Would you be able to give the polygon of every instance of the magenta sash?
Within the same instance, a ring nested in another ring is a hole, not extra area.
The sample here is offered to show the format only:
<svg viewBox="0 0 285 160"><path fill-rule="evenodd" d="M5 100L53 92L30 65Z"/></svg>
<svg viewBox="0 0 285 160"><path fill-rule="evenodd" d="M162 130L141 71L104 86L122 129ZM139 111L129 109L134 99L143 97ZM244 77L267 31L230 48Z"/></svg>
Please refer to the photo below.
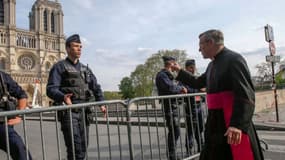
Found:
<svg viewBox="0 0 285 160"><path fill-rule="evenodd" d="M208 108L209 110L222 109L224 113L224 118L226 125L227 129L229 126L230 120L232 115L233 103L234 97L233 93L229 91L224 91L226 92L222 92L211 94L207 94L207 102ZM241 142L239 145L231 145L231 149L233 157L233 160L254 160L254 158L251 146L250 140L248 135L244 133L242 133L242 137Z"/></svg>

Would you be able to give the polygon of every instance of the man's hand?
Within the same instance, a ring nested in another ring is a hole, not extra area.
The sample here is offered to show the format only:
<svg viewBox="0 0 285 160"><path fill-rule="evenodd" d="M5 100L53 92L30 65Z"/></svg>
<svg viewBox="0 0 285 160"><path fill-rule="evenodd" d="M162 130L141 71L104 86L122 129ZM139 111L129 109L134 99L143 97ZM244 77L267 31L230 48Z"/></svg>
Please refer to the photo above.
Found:
<svg viewBox="0 0 285 160"><path fill-rule="evenodd" d="M184 86L181 91L182 94L187 94L187 90Z"/></svg>
<svg viewBox="0 0 285 160"><path fill-rule="evenodd" d="M21 118L17 116L18 117L12 118L14 119L9 119L7 123L9 124L7 125L14 125L20 123L22 119Z"/></svg>
<svg viewBox="0 0 285 160"><path fill-rule="evenodd" d="M17 109L22 110L26 108L27 106L27 99L25 98L20 98L22 99L18 99L18 104ZM16 116L15 118L11 119L9 119L7 123L9 124L7 125L15 125L20 123L22 119L20 118L22 117Z"/></svg>
<svg viewBox="0 0 285 160"><path fill-rule="evenodd" d="M71 93L67 94L65 94L64 97L64 103L67 105L71 105L72 103L71 98L73 94Z"/></svg>
<svg viewBox="0 0 285 160"><path fill-rule="evenodd" d="M242 133L243 132L239 129L234 127L229 127L224 135L225 136L227 136L227 142L228 144L232 144L237 145L241 143Z"/></svg>
<svg viewBox="0 0 285 160"><path fill-rule="evenodd" d="M108 117L107 116L107 109L105 105L104 105L100 106L101 113L102 111L104 114L104 118Z"/></svg>

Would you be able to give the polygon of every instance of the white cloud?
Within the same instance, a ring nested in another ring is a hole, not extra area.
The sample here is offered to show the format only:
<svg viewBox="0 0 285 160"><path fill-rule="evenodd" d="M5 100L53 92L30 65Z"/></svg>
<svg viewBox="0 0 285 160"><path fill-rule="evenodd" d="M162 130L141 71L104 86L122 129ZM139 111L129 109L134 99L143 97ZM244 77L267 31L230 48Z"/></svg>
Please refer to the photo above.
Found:
<svg viewBox="0 0 285 160"><path fill-rule="evenodd" d="M138 47L137 50L140 52L146 52L153 51L153 49L151 48Z"/></svg>
<svg viewBox="0 0 285 160"><path fill-rule="evenodd" d="M83 46L88 45L88 46L92 44L91 43L86 37L81 36L80 38L82 42Z"/></svg>
<svg viewBox="0 0 285 160"><path fill-rule="evenodd" d="M95 7L95 1L93 0L73 0L69 3L75 3L77 7L81 7L83 9L91 9Z"/></svg>
<svg viewBox="0 0 285 160"><path fill-rule="evenodd" d="M264 0L254 0L250 1L246 0L233 1L219 0L178 0L112 0L58 0L62 4L64 15L64 31L66 35L73 33L80 33L83 43L83 50L82 61L89 64L96 75L103 88L109 90L118 90L117 86L123 76L129 76L138 64L143 64L147 58L161 49L186 49L189 58L196 58L197 66L202 72L210 61L204 59L198 51L198 35L205 30L215 28L221 29L225 34L225 43L227 47L238 52L242 52L246 59L253 73L254 71L254 65L265 60L265 53L261 52L262 49L267 50L268 45L264 38L264 25L269 24L273 26L275 37L275 43L278 48L285 46L285 20L283 22L285 1L281 0L268 1ZM28 28L28 14L35 0L17 0L17 26ZM277 54L281 54L284 58L284 50L277 50Z"/></svg>

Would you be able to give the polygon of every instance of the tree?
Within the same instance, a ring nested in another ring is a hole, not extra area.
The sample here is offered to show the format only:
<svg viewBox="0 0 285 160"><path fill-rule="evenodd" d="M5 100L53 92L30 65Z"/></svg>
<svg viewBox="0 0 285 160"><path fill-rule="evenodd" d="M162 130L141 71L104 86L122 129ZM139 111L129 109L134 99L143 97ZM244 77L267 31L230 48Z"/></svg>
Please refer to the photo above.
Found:
<svg viewBox="0 0 285 160"><path fill-rule="evenodd" d="M276 82L277 88L284 87L285 85L285 80L282 75L283 73L284 72L279 72L276 76L275 80L276 78Z"/></svg>
<svg viewBox="0 0 285 160"><path fill-rule="evenodd" d="M272 81L272 70L271 63L263 62L261 64L257 64L255 67L257 68L257 78L258 76L261 80L261 83Z"/></svg>
<svg viewBox="0 0 285 160"><path fill-rule="evenodd" d="M105 100L112 100L121 99L122 95L121 96L119 92L109 91L104 91L104 96Z"/></svg>
<svg viewBox="0 0 285 160"><path fill-rule="evenodd" d="M128 77L124 77L120 82L119 89L120 89L120 93L124 99L133 98L135 97L134 92L135 94L134 89L132 84L132 80Z"/></svg>
<svg viewBox="0 0 285 160"><path fill-rule="evenodd" d="M186 60L187 56L185 50L180 50L174 49L176 50L161 50L157 52L159 53L154 54L149 58L147 59L145 64L146 66L147 71L151 78L153 84L154 82L157 71L158 73L162 67L163 69L163 64L164 66L162 59L163 56L170 56L175 57L178 63L182 66L183 66L183 64Z"/></svg>
<svg viewBox="0 0 285 160"><path fill-rule="evenodd" d="M271 88L272 83L273 79L272 74L272 64L268 62L263 62L255 66L257 69L257 76L259 80L259 82L256 87L258 86L262 88L266 88L266 86L270 87ZM281 75L276 73L276 69L275 71L275 81L277 86L279 87L283 85L285 81L283 80ZM281 64L277 62L278 63L274 63L274 65L278 66ZM274 67L277 68L279 67Z"/></svg>
<svg viewBox="0 0 285 160"><path fill-rule="evenodd" d="M158 72L163 68L163 64L162 57L165 56L172 56L176 58L178 63L181 65L186 61L186 57L187 57L185 50L161 50L154 54L149 58L148 58L144 64L139 64L136 68L131 74L130 78L132 82L134 88L135 96L138 97L147 96L151 96L153 89L155 81L155 77L157 73Z"/></svg>

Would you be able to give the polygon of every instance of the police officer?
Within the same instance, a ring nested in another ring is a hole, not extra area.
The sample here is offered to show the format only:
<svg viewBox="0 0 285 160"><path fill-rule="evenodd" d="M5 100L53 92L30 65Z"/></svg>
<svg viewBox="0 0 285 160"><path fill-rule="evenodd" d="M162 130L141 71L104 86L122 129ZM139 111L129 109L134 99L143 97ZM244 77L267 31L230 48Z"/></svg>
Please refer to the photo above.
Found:
<svg viewBox="0 0 285 160"><path fill-rule="evenodd" d="M177 100L174 98L170 99L163 99L162 102L165 115L166 124L168 129L168 156L169 160L174 160L178 159L177 155L176 154L176 144L179 137L180 136L179 121L178 113L179 111L177 107ZM170 56L163 56L164 66L164 67L161 71L157 73L156 78L156 84L158 91L158 95L162 96L163 95L171 95L178 94L187 93L187 91L185 87L174 82L174 77L171 72L173 72L172 67L175 63L175 58Z"/></svg>
<svg viewBox="0 0 285 160"><path fill-rule="evenodd" d="M200 96L194 96L192 97L183 99L185 100L186 125L187 123L186 128L187 129L186 136L186 145L185 143L187 154L191 155L193 144L194 144L193 139L193 133L195 136L195 138L198 145L198 153L201 149L201 145L203 141L201 133L203 132L203 124L201 107L201 103L202 97ZM190 59L185 62L185 68L186 70L194 75L196 72L196 68L195 61L194 59ZM192 87L188 85L184 85L187 89L187 93L195 93L200 92L198 91L200 90L191 88Z"/></svg>
<svg viewBox="0 0 285 160"><path fill-rule="evenodd" d="M9 111L14 110L17 108L21 110L21 109L25 109L27 104L27 96L24 90L7 74L1 71L0 72L0 98L1 96L0 105L0 111ZM14 117L8 117L8 133L9 141L10 153L11 157L15 160L27 160L26 152L26 148L21 138L18 134L14 129L14 125L18 124L21 122L21 118L16 116ZM6 136L5 122L1 118L0 125L0 149L7 151ZM28 155L29 160L33 159L32 158L29 152ZM17 99L17 103L11 98L12 97L13 97Z"/></svg>
<svg viewBox="0 0 285 160"><path fill-rule="evenodd" d="M95 98L96 101L100 101L104 100L101 88L97 81L96 77L88 67L79 62L79 59L81 55L81 50L82 46L79 34L75 34L66 39L66 50L68 55L66 59L60 61L53 66L50 72L47 87L47 95L57 104L64 104L68 105L82 103L87 102ZM83 109L73 109L72 112L72 117L70 118L70 114L63 112L63 113L60 119L61 123L61 129L63 133L66 147L67 147L67 156L68 160L73 159L72 138L73 135L75 149L75 156L76 160L83 160L86 154L88 142L89 132L89 125L87 121L86 126L86 132L87 136L85 139L84 126L84 122L87 118L83 116ZM70 120L72 118L73 134L72 136L71 134ZM101 106L101 111L106 114L106 110L105 106ZM84 140L87 139L87 142Z"/></svg>

